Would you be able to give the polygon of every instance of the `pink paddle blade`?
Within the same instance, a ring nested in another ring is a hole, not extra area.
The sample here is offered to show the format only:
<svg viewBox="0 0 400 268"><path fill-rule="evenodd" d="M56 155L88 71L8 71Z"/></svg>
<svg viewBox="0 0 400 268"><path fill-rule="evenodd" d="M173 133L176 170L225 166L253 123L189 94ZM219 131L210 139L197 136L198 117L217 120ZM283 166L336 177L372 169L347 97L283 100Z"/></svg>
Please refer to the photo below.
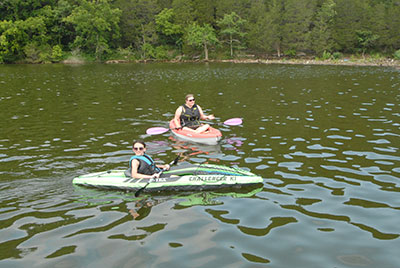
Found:
<svg viewBox="0 0 400 268"><path fill-rule="evenodd" d="M147 135L148 134L151 135L156 135L164 133L168 131L169 129L161 127L153 127L146 130Z"/></svg>
<svg viewBox="0 0 400 268"><path fill-rule="evenodd" d="M225 126L226 125L234 126L242 124L242 119L240 118L233 118L229 119L225 121L224 122Z"/></svg>

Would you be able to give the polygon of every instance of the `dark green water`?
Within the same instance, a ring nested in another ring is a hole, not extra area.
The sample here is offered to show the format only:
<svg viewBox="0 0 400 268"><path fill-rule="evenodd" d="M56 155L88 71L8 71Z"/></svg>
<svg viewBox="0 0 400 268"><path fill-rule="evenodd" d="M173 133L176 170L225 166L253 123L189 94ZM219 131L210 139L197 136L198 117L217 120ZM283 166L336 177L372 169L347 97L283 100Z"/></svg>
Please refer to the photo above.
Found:
<svg viewBox="0 0 400 268"><path fill-rule="evenodd" d="M0 267L227 267L399 267L400 229L400 72L396 69L371 67L313 66L237 64L136 64L102 65L24 65L0 66ZM184 160L193 163L212 163L245 167L265 178L263 188L223 191L147 194L135 199L133 193L90 189L72 186L72 179L81 174L125 167L131 154L131 141L141 137L148 143L148 151L158 162L169 162L180 153L184 153ZM220 126L224 139L215 147L182 142L166 134L151 137L145 134L147 127L166 126L187 93L194 93L198 104L208 113L214 113L217 123L233 117L244 118L241 126Z"/></svg>

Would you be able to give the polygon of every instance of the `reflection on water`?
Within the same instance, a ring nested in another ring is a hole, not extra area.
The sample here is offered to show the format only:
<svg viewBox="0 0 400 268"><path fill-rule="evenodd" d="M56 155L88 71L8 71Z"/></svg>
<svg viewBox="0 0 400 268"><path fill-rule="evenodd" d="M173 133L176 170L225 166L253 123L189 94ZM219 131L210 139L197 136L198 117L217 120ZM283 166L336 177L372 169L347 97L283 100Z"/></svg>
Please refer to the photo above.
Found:
<svg viewBox="0 0 400 268"><path fill-rule="evenodd" d="M179 153L181 156L180 161L191 161L199 163L204 163L208 161L217 161L217 156L222 155L221 146L220 144L214 145L206 145L197 143L193 143L179 140L172 136L168 137L170 141L175 153Z"/></svg>
<svg viewBox="0 0 400 268"><path fill-rule="evenodd" d="M400 261L397 252L400 245L399 213L400 171L399 164L400 108L400 73L396 69L369 67L302 66L244 64L143 64L109 65L92 64L76 66L53 65L33 66L28 65L0 66L0 107L1 111L0 162L0 265L6 267L25 267L29 265L45 267L93 267L101 265L107 267L141 266L160 267L223 267L260 267L266 264L275 267L396 267ZM254 189L233 189L217 191L147 194L136 199L133 192L104 191L72 186L72 178L82 174L111 169L125 169L132 152L132 141L139 138L146 140L149 154L158 162L167 163L182 153L182 162L211 163L246 168L264 177L264 184ZM193 93L205 112L215 114L217 123L232 117L244 118L241 126L221 126L223 140L215 147L176 140L169 132L155 136L145 134L148 127L167 127L173 113L187 93Z"/></svg>

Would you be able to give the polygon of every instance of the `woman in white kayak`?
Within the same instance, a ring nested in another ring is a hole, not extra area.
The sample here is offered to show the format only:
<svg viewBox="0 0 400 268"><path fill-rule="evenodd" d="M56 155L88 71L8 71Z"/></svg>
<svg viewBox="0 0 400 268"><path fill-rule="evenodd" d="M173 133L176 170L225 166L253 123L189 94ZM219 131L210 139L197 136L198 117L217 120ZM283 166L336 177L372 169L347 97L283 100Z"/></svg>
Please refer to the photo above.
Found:
<svg viewBox="0 0 400 268"><path fill-rule="evenodd" d="M210 120L215 119L214 115L210 115L206 116L199 105L195 104L195 99L193 94L188 94L185 98L185 104L178 107L175 113L174 121L177 128L181 128L189 130L197 133L201 133L206 131L211 127L207 124L201 124L199 120Z"/></svg>
<svg viewBox="0 0 400 268"><path fill-rule="evenodd" d="M159 173L162 169L169 170L170 166L169 164L163 165L157 165L154 161L150 156L146 154L146 144L142 141L134 141L132 148L135 155L130 158L129 163L129 168L125 171L125 175L129 177L136 178L145 178L149 179L154 178L159 178Z"/></svg>

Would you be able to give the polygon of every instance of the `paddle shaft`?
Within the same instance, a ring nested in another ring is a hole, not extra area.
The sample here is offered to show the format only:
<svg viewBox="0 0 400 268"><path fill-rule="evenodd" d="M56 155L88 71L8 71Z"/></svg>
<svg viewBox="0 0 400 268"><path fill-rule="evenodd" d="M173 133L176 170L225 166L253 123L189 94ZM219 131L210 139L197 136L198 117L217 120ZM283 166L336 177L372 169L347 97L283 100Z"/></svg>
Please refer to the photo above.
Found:
<svg viewBox="0 0 400 268"><path fill-rule="evenodd" d="M242 119L240 118L233 118L226 120L223 122L219 122L203 121L198 121L203 124L219 125L223 125L234 126L242 124ZM201 126L200 124L199 126Z"/></svg>
<svg viewBox="0 0 400 268"><path fill-rule="evenodd" d="M138 197L143 190L153 181L153 178L151 178L145 185L145 186L141 188L137 191L135 193L135 197ZM178 155L178 157L174 159L174 160L169 163L170 166L175 165L178 161L180 157L180 155ZM162 169L159 173L157 173L158 176L162 176L161 175L165 170L166 169Z"/></svg>
<svg viewBox="0 0 400 268"><path fill-rule="evenodd" d="M240 118L232 118L227 120L226 120L223 122L218 123L206 122L204 123L211 124L215 124L219 125L222 124L230 126L234 126L242 124L242 119ZM150 135L155 135L162 134L171 129L169 129L162 127L152 127L148 129L147 129L146 133ZM185 126L183 126L176 128L172 128L171 130L177 129L181 129Z"/></svg>

